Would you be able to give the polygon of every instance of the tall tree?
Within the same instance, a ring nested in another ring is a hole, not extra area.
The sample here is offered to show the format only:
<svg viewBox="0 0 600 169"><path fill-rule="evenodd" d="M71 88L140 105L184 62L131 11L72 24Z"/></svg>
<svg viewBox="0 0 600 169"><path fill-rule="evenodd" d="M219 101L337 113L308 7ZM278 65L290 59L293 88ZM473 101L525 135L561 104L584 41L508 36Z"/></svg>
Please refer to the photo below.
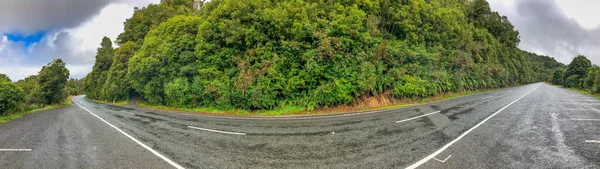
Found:
<svg viewBox="0 0 600 169"><path fill-rule="evenodd" d="M569 87L584 88L582 78L585 78L589 68L592 66L591 61L586 58L586 57L582 55L578 55L580 56L575 57L572 61L568 66L564 76L564 78L569 79L569 83L565 83L566 87Z"/></svg>
<svg viewBox="0 0 600 169"><path fill-rule="evenodd" d="M108 73L108 77L104 86L104 90L109 101L114 101L127 100L129 97L129 89L131 89L130 81L128 77L126 77L128 68L129 59L134 55L135 51L135 43L130 41L122 45L116 49L115 54L113 60L113 64Z"/></svg>
<svg viewBox="0 0 600 169"><path fill-rule="evenodd" d="M101 90L106 81L110 67L112 66L113 61L114 49L111 41L108 37L104 37L101 43L101 47L97 49L96 61L91 72L87 75L84 82L85 84L85 88L86 96L93 99L99 99L106 100L105 93Z"/></svg>
<svg viewBox="0 0 600 169"><path fill-rule="evenodd" d="M67 94L64 89L66 84L69 77L69 70L65 67L65 63L60 58L54 60L43 67L39 73L38 77L40 88L40 95L43 101L46 105L57 104L62 104L66 98Z"/></svg>
<svg viewBox="0 0 600 169"><path fill-rule="evenodd" d="M564 75L566 70L562 68L559 68L557 69L553 72L552 83L556 85L564 85L564 79L565 81Z"/></svg>

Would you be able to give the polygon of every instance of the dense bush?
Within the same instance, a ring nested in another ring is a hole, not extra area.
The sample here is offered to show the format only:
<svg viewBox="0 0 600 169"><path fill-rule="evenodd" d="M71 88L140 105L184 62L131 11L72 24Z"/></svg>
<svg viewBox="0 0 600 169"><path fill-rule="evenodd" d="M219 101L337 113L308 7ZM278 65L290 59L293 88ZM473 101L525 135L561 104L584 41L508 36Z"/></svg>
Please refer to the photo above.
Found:
<svg viewBox="0 0 600 169"><path fill-rule="evenodd" d="M3 116L8 115L11 113L17 112L22 110L22 103L24 99L24 91L16 85L11 82L4 74L0 74L0 116Z"/></svg>
<svg viewBox="0 0 600 169"><path fill-rule="evenodd" d="M63 104L63 103L69 94L82 94L78 90L82 85L79 81L72 79L68 81L69 73L61 59L55 59L40 70L38 75L33 75L14 83L4 74L0 74L0 116L8 115L12 113L21 112L44 107L44 106L49 105Z"/></svg>
<svg viewBox="0 0 600 169"><path fill-rule="evenodd" d="M326 0L321 1L307 0L216 0L206 3L198 12L191 9L191 1L177 0L149 6L140 10L136 9L133 17L125 22L125 30L116 40L122 45L112 59L112 68L103 68L99 65L110 65L105 57L114 56L100 52L113 47L102 44L94 70L86 79L86 90L89 98L105 100L126 99L125 91L129 91L129 85L151 104L166 105L181 107L205 107L251 109L271 109L287 105L306 107L310 109L349 104L361 97L384 97L388 99L419 98L447 92L492 88L552 80L555 68L564 66L552 58L535 54L518 49L519 35L507 18L491 11L486 0L407 0L403 1L387 0L344 1ZM117 71L117 84L110 79L102 86L95 85L94 80L102 80L104 74ZM123 77L123 68L128 68L127 76ZM123 93L115 97L107 93ZM118 54L125 47L127 52Z"/></svg>

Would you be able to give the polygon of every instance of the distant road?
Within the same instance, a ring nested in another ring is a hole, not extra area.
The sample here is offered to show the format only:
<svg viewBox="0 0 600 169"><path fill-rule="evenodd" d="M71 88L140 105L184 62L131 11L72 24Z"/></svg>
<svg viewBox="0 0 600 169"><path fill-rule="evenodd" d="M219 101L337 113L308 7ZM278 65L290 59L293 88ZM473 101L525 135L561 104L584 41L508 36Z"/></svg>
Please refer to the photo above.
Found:
<svg viewBox="0 0 600 169"><path fill-rule="evenodd" d="M384 111L317 116L276 118L268 117L253 118L232 116L218 116L172 113L136 108L119 107L88 101L81 96L72 98L75 104L71 107L40 112L0 125L0 165L4 168L210 168L598 168L600 164L600 100L574 92L541 83L493 91L429 104Z"/></svg>

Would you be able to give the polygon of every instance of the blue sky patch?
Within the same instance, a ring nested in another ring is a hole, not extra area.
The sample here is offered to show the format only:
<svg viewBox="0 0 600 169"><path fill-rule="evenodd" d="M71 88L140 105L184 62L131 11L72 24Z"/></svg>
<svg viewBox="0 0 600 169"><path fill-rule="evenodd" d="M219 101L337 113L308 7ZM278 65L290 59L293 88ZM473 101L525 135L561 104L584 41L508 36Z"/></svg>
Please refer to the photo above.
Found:
<svg viewBox="0 0 600 169"><path fill-rule="evenodd" d="M46 32L39 32L34 34L26 36L19 34L6 34L7 38L9 41L18 42L24 42L26 46L28 46L34 43L40 42L43 37L45 36Z"/></svg>

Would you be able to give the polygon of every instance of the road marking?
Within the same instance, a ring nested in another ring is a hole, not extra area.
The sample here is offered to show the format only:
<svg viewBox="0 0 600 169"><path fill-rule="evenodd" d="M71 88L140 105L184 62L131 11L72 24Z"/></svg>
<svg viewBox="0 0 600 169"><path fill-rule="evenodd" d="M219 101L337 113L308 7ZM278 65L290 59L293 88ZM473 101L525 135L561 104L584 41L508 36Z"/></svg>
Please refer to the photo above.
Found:
<svg viewBox="0 0 600 169"><path fill-rule="evenodd" d="M26 152L31 151L33 150L29 149L0 149L0 152L6 151L15 152L23 152L28 151Z"/></svg>
<svg viewBox="0 0 600 169"><path fill-rule="evenodd" d="M600 140L585 140L586 143L600 143Z"/></svg>
<svg viewBox="0 0 600 169"><path fill-rule="evenodd" d="M577 121L600 121L600 119L572 119L570 120Z"/></svg>
<svg viewBox="0 0 600 169"><path fill-rule="evenodd" d="M126 113L132 115L136 115L136 114L129 112L125 111L121 111L121 112Z"/></svg>
<svg viewBox="0 0 600 169"><path fill-rule="evenodd" d="M529 94L534 91L542 85L539 85L533 89L507 105L488 117L465 132L458 137L447 144L435 152L419 161L407 167L407 169L414 169L420 166L431 159L438 155L442 152L461 139L469 133L486 122L487 121L502 111L518 101Z"/></svg>
<svg viewBox="0 0 600 169"><path fill-rule="evenodd" d="M153 149L139 141L133 137L105 120L97 115L93 113L89 110L83 107L77 103L78 102L72 101L81 108L85 110L102 121L118 131L132 140L141 146L168 163L174 167L178 169L184 169L184 167L183 167L169 159Z"/></svg>
<svg viewBox="0 0 600 169"><path fill-rule="evenodd" d="M395 122L398 123L400 123L408 121L413 120L427 116L432 115L438 113L440 113L440 111L435 111L437 112L434 112L422 115L407 119Z"/></svg>
<svg viewBox="0 0 600 169"><path fill-rule="evenodd" d="M228 134L241 135L247 135L244 133L230 132L224 131L214 130L210 129L202 128L192 126L188 126L186 127L191 128L201 130L213 132Z"/></svg>
<svg viewBox="0 0 600 169"><path fill-rule="evenodd" d="M482 100L485 100L490 98L494 96L490 96L482 98Z"/></svg>
<svg viewBox="0 0 600 169"><path fill-rule="evenodd" d="M443 160L440 160L436 158L433 158L433 159L438 161L442 163L444 163L453 155L449 155L448 157Z"/></svg>

